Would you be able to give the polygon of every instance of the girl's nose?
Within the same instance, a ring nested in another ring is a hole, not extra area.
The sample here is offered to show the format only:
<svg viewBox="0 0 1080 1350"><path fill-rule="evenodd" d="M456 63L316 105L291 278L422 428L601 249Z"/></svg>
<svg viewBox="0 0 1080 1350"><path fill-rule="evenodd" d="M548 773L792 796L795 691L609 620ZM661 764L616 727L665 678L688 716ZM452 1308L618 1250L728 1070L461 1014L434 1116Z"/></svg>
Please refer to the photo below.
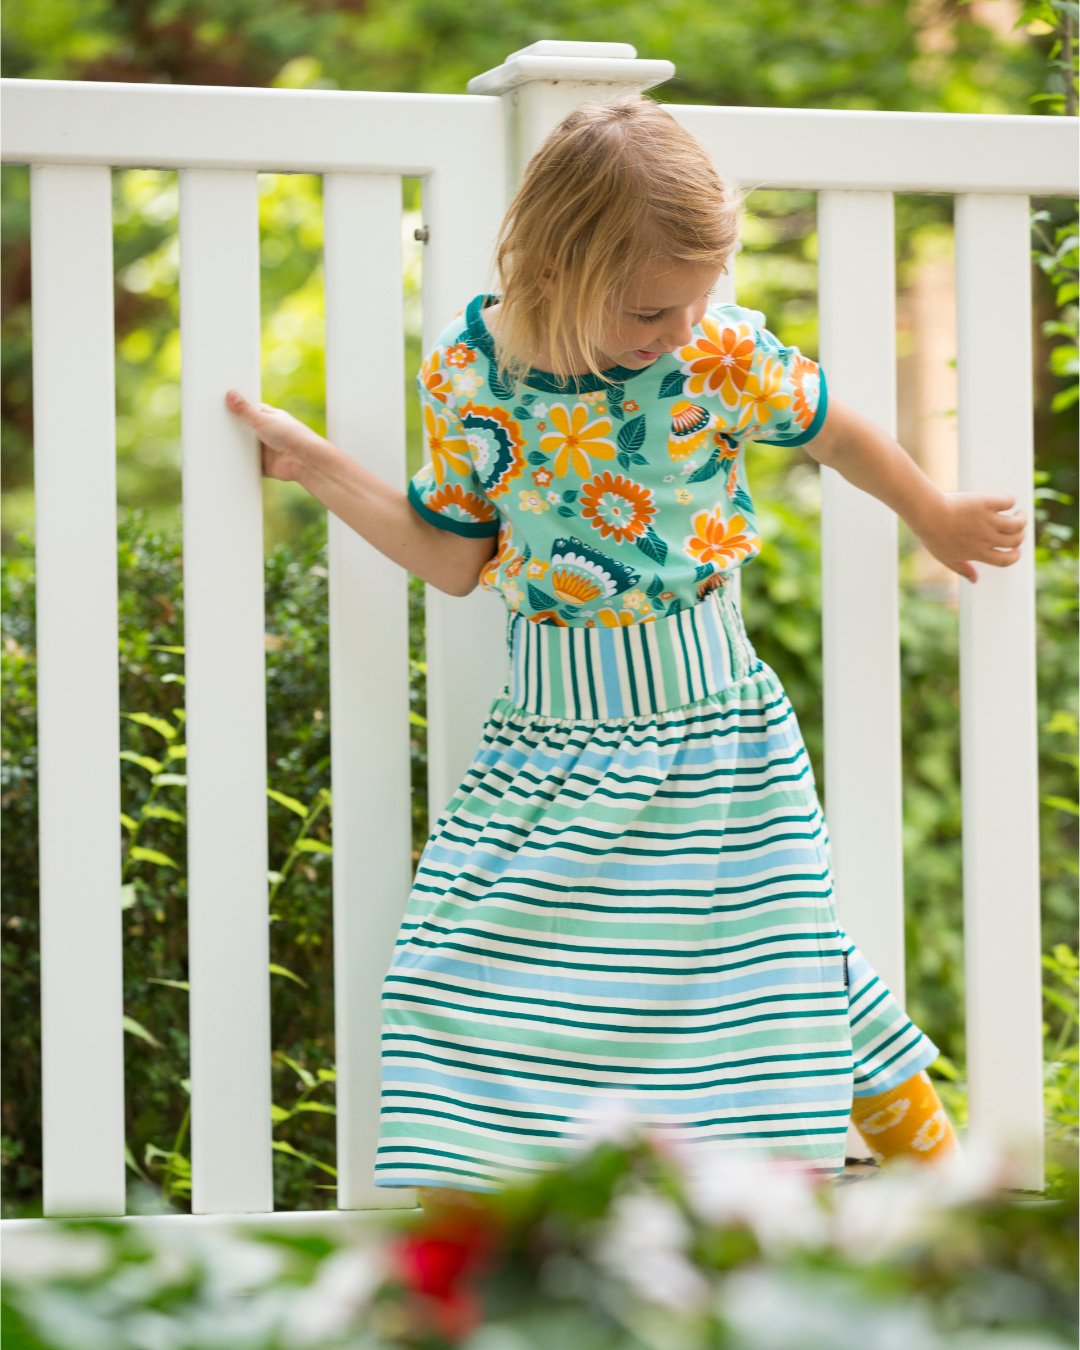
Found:
<svg viewBox="0 0 1080 1350"><path fill-rule="evenodd" d="M673 315L663 335L664 346L672 349L690 344L694 322L694 314L688 310L676 315Z"/></svg>

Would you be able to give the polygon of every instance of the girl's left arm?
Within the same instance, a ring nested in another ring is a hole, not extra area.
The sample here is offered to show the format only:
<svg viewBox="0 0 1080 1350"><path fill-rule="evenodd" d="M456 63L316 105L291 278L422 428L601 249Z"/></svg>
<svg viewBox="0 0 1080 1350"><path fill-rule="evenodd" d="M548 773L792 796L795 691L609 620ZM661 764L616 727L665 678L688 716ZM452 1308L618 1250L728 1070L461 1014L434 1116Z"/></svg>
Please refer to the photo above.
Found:
<svg viewBox="0 0 1080 1350"><path fill-rule="evenodd" d="M898 442L873 422L830 396L827 414L820 432L804 446L812 457L841 473L848 481L884 502L902 518L933 555L955 572L972 582L978 581L974 561L1002 567L1016 563L1028 518L1021 511L1011 512L1016 497L990 496L964 492L945 493L935 486Z"/></svg>

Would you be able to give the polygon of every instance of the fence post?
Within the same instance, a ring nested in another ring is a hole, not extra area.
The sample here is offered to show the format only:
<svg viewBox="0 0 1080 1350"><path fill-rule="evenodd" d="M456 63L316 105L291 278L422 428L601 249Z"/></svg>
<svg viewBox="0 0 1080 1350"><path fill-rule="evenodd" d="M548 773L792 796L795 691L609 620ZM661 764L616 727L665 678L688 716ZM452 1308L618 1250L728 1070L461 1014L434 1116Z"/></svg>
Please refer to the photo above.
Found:
<svg viewBox="0 0 1080 1350"><path fill-rule="evenodd" d="M507 182L512 192L529 157L549 132L577 105L591 101L606 101L620 94L640 92L671 79L676 69L671 61L637 59L635 48L627 43L539 41L507 57L503 64L468 81L468 94L500 96L503 101L508 124L506 142L508 153Z"/></svg>

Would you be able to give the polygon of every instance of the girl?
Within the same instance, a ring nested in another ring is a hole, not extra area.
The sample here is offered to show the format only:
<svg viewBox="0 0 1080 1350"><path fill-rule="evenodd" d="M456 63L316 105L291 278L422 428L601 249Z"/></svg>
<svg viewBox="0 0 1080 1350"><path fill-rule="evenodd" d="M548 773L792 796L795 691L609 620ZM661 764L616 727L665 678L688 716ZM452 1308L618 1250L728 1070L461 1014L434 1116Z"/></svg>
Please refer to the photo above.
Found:
<svg viewBox="0 0 1080 1350"><path fill-rule="evenodd" d="M828 395L820 366L768 332L760 312L709 300L736 244L740 205L702 147L657 103L637 97L574 110L534 155L504 222L496 252L499 295L476 295L427 354L419 378L429 459L402 494L283 411L227 393L228 406L258 433L265 475L298 482L390 558L454 596L484 585L508 606L508 669L470 768L426 842L383 989L382 1098L375 1184L417 1187L425 1203L458 1203L566 1159L594 1110L618 1100L702 1160L715 1148L741 1148L839 1173L851 1117L878 1158L938 1159L956 1140L925 1070L939 1051L909 1020L840 925L834 903L827 830L797 720L776 673L754 654L729 581L761 549L744 463L751 441L799 446L896 510L940 561L974 583L975 563L1014 564L1026 523L1011 499L938 491L890 436Z"/></svg>

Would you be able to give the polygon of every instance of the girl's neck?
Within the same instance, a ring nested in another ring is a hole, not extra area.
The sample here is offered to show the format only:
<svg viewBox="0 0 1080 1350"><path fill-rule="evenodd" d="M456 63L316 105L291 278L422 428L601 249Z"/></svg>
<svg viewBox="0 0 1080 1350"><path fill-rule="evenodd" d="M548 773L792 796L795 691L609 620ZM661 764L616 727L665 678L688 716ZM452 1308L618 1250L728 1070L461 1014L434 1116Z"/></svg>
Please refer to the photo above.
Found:
<svg viewBox="0 0 1080 1350"><path fill-rule="evenodd" d="M481 317L493 338L497 338L497 318L501 305L500 301L481 310ZM547 374L552 374L553 364L550 351L545 351L538 354L532 355L529 360L529 367ZM591 373L588 367L584 361L573 362L573 367L569 373L573 376L583 376Z"/></svg>

